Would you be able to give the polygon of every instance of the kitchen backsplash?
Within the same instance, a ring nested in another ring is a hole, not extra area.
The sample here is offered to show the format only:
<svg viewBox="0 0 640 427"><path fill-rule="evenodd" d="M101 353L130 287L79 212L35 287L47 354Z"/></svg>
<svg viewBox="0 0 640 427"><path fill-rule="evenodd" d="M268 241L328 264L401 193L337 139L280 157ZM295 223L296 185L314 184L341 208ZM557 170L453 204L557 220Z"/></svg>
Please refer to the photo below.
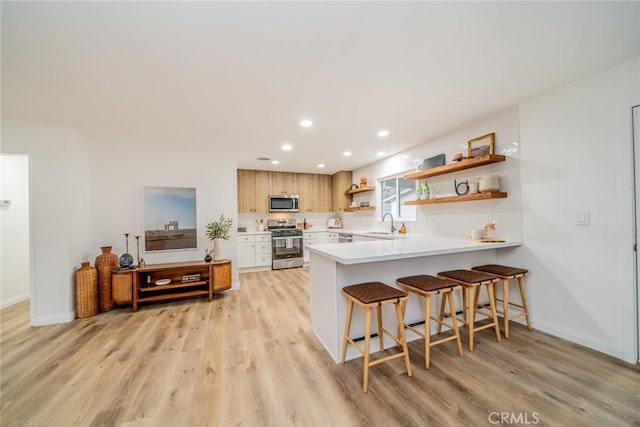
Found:
<svg viewBox="0 0 640 427"><path fill-rule="evenodd" d="M326 229L329 218L343 217L343 215L335 213L272 213L270 214L238 214L238 227L247 227L247 231L257 231L261 220L262 220L262 227L265 227L268 219L279 219L292 218L296 219L297 223L303 223L306 218L306 223L312 225L311 229Z"/></svg>

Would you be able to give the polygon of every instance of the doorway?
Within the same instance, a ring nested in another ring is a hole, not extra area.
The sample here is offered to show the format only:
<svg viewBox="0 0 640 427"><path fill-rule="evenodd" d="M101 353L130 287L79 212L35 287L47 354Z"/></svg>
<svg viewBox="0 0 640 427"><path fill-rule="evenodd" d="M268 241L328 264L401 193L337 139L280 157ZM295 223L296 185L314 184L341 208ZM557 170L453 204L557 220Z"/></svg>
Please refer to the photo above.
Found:
<svg viewBox="0 0 640 427"><path fill-rule="evenodd" d="M0 293L0 309L13 305L26 300L30 299L30 240L29 185L29 156L22 154L4 154L0 155L0 242L0 268L1 272Z"/></svg>

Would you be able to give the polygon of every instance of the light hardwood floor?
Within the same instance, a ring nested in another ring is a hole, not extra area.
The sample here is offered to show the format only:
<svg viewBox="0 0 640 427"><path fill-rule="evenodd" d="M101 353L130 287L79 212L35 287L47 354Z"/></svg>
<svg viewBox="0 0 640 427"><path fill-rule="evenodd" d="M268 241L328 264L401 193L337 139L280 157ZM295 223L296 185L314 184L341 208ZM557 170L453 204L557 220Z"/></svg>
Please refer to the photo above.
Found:
<svg viewBox="0 0 640 427"><path fill-rule="evenodd" d="M577 425L612 426L640 424L640 370L608 356L514 324L509 339L498 343L487 330L477 334L475 351L459 358L453 341L432 349L430 371L424 369L423 341L410 343L413 377L407 377L400 359L371 368L368 395L361 392L362 358L336 366L313 334L309 314L307 268L241 275L241 290L218 294L212 303L202 298L143 306L136 314L125 308L66 324L34 328L29 326L29 304L20 304L1 311L1 383L0 424L10 426L140 425L161 426L239 425L370 426L425 425L469 426L496 425L502 412L533 424L559 426Z"/></svg>

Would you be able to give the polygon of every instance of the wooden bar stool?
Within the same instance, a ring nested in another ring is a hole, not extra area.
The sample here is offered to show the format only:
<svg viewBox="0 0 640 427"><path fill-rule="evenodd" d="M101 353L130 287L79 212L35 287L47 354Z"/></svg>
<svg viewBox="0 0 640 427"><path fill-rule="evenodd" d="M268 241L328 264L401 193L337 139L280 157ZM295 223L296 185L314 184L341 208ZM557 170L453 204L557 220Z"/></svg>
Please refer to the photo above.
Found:
<svg viewBox="0 0 640 427"><path fill-rule="evenodd" d="M501 342L499 323L498 323L493 292L493 283L499 280L496 276L490 274L477 271L461 270L452 270L438 273L438 277L455 282L463 286L463 319L460 320L468 327L469 339L469 351L473 352L474 336L474 332L493 327L495 330L497 341ZM478 307L480 292L483 285L486 289L490 305L490 311L489 313ZM488 324L476 327L475 322L476 313L480 313L493 321ZM445 317L444 303L441 303L440 321ZM441 330L441 324L438 328L438 334ZM454 316L455 312L450 314Z"/></svg>
<svg viewBox="0 0 640 427"><path fill-rule="evenodd" d="M437 278L429 275L417 275L397 279L396 284L402 286L407 292L416 294L424 297L425 323L425 328L424 333L414 327L404 323L404 327L409 329L425 339L425 368L430 369L430 347L453 340L457 341L458 352L459 356L463 355L461 340L456 316L455 315L456 311L453 296L453 291L461 289L461 287L455 283ZM450 312L455 314L451 318L451 324L443 323L443 319L438 318L431 316L431 297L441 295L442 303L448 300ZM430 331L431 320L436 321L440 327L443 325L454 331L454 335L431 342ZM402 305L403 319L406 307L406 300Z"/></svg>
<svg viewBox="0 0 640 427"><path fill-rule="evenodd" d="M521 317L525 317L528 330L532 330L530 319L528 306L525 291L524 278L527 274L529 270L518 268L492 264L479 266L473 267L472 270L479 271L486 273L492 274L501 279L503 283L503 299L498 298L495 289L497 283L494 283L494 291L496 303L501 301L502 305L502 310L496 310L503 315L504 329L504 336L509 339L509 321ZM513 279L517 280L519 287L522 305L509 301L509 281ZM509 314L509 306L518 307L522 312L512 315Z"/></svg>
<svg viewBox="0 0 640 427"><path fill-rule="evenodd" d="M404 357L408 376L412 376L408 350L404 328L398 327L398 336L391 334L388 330L383 328L382 321L382 305L395 304L398 326L403 325L401 306L408 298L407 293L379 282L370 282L344 287L341 292L348 300L347 316L340 363L344 364L348 342L353 345L364 357L364 367L363 390L365 394L368 390L368 373L369 367L397 358ZM381 353L384 349L383 341L385 333L402 347L402 352L372 361L370 361L371 311L375 306L377 313L379 346ZM365 310L365 348L361 347L349 336L354 303Z"/></svg>

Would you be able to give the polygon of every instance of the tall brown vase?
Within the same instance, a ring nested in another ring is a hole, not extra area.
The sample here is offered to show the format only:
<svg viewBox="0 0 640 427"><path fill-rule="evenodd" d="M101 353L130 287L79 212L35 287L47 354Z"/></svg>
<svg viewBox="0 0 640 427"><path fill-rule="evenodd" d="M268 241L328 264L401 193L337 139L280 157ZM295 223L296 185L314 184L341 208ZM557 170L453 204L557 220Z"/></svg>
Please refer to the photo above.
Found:
<svg viewBox="0 0 640 427"><path fill-rule="evenodd" d="M114 303L112 295L112 273L118 266L118 255L111 253L112 246L107 246L105 247L101 247L102 254L97 257L95 261L95 265L97 270L98 280L98 304L100 312L111 311L114 307Z"/></svg>
<svg viewBox="0 0 640 427"><path fill-rule="evenodd" d="M75 276L76 313L77 318L81 319L93 316L98 313L98 293L97 270L89 265L89 262L82 262L82 267L76 271Z"/></svg>

